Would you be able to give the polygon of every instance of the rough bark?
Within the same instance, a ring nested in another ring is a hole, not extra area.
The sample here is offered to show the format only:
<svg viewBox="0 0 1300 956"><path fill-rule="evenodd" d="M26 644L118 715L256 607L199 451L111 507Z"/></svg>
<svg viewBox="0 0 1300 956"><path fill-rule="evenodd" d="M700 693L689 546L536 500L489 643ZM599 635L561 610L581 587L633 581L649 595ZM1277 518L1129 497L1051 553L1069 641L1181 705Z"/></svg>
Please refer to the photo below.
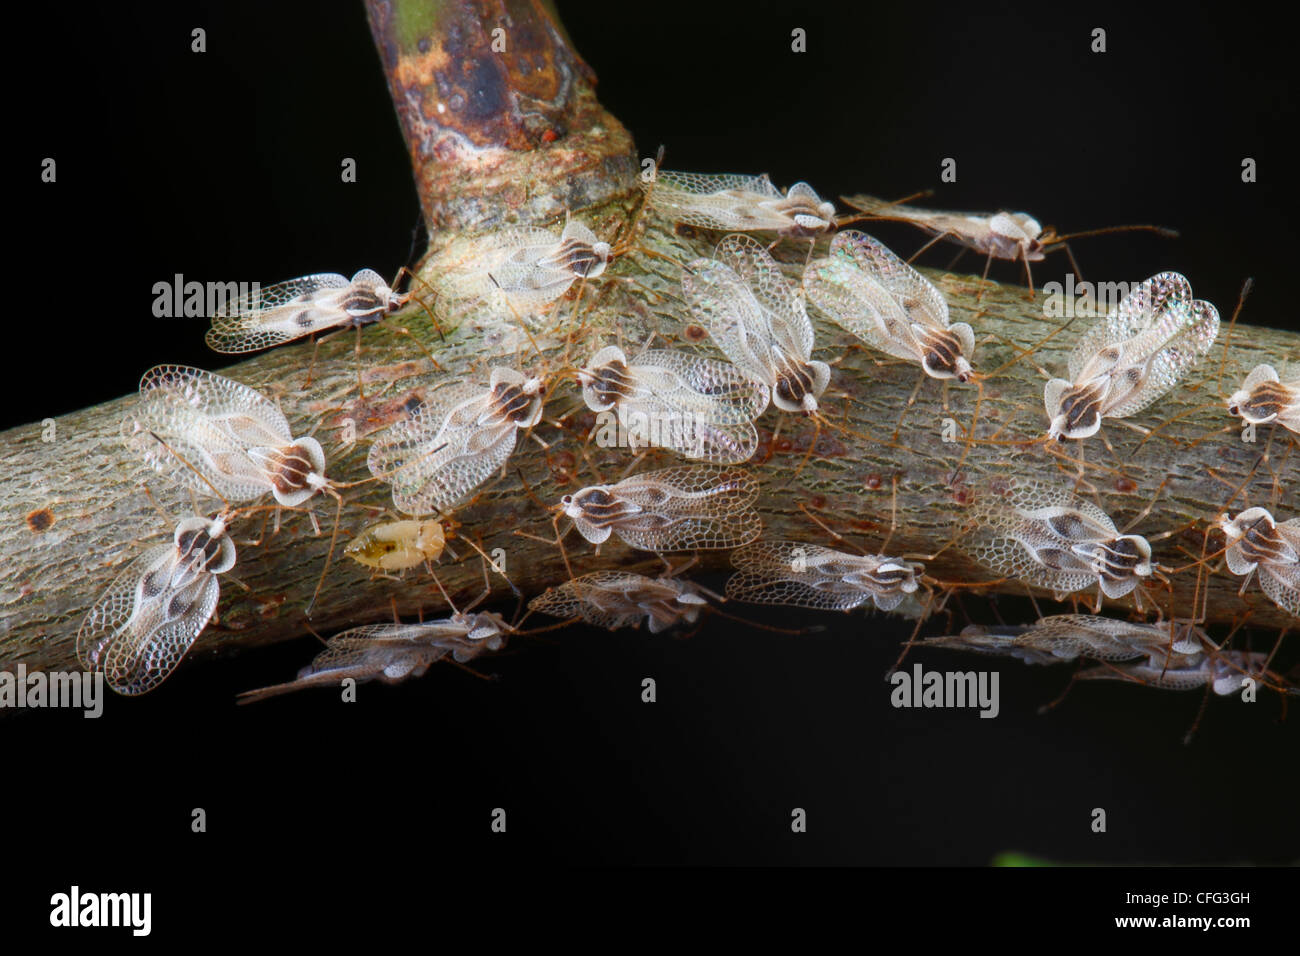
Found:
<svg viewBox="0 0 1300 956"><path fill-rule="evenodd" d="M654 331L683 348L709 349L680 302L680 271L661 256L684 262L708 252L717 235L688 234L648 215L638 244L600 279L558 305L539 341L544 360L526 346L504 352L487 344L482 331L502 318L471 313L443 321L442 339L419 307L364 331L364 398L359 397L352 337L341 336L320 345L310 387L305 386L312 347L306 343L273 350L220 372L275 395L298 432L317 430L337 482L364 480L368 441L439 381L483 376L489 363L548 369L556 386L536 434L550 446L522 438L505 474L454 514L461 534L505 553L505 571L523 594L535 593L567 576L558 548L516 534L552 535L547 505L569 490L623 473L629 454L585 441L593 419L560 372L608 341L622 341L630 353ZM818 357L839 361L824 407L829 425L769 410L759 424L765 438L751 466L765 485L760 504L768 536L841 546L809 519L800 504L863 549L877 550L893 524L892 553L929 554L950 543L977 488L999 475L1071 481L1081 466L1033 442L1046 430L1039 365L1059 372L1076 329L1061 333L986 382L972 441L977 389L918 380L918 369L868 352L835 325L817 321ZM175 519L195 507L188 493L167 486L128 452L117 435L128 397L4 433L0 457L0 668L19 661L45 669L75 666L75 633L87 609L125 562L171 531L142 487ZM550 14L530 4L504 4L513 31L525 22L567 72L569 90L550 93L556 119L530 139L531 120L499 124L491 111L453 131L429 126L438 110L419 95L410 56L442 57L473 85L475 75L447 42L447 23L401 24L400 7L371 2L372 21L411 150L435 242L504 222L535 222L568 209L608 236L624 225L639 199L630 139L592 97L589 71L570 53ZM1233 504L1270 502L1297 479L1297 459L1287 432L1263 428L1254 444L1243 442L1221 400L1256 363L1300 352L1300 335L1244 327L1138 422L1147 426L1169 423L1149 438L1113 422L1083 446L1085 479L1120 526L1161 495L1137 529L1149 536L1182 528L1155 549L1163 564L1180 567L1201 550L1203 531L1245 481ZM235 575L247 588L225 580L219 620L200 637L199 649L266 643L300 635L335 524L332 500L314 501L325 534L316 537L305 515L292 514L258 546L240 543ZM978 279L926 270L948 297L955 321L970 321L981 338L976 367L993 372L1060 326L1024 288L990 285L977 304ZM337 553L310 622L321 633L399 615L435 614L446 605L426 574L412 571L403 582L379 579ZM1208 621L1285 627L1289 619L1255 589L1238 598L1239 581L1223 572L1206 578L1193 568L1172 576L1172 591L1153 593L1166 613L1191 616L1197 583L1208 588ZM345 490L338 548L390 506L386 487L374 482ZM483 564L464 542L451 542L460 560L444 556L436 574L458 604L483 592ZM575 573L614 566L657 572L659 560L610 543L597 555L574 534L567 542ZM940 582L969 584L990 580L956 541L926 566ZM490 34L492 16L478 4L439 4L436 10L474 19ZM776 250L797 276L808 245L790 240ZM438 372L396 327L406 325L435 356ZM257 536L261 517L236 524L237 542ZM698 567L725 568L726 554L703 554ZM514 602L500 576L492 576L497 600ZM522 103L506 68L503 99ZM992 590L1024 594L1024 586L1006 581ZM423 94L438 87L424 66ZM654 452L642 467L674 461Z"/></svg>

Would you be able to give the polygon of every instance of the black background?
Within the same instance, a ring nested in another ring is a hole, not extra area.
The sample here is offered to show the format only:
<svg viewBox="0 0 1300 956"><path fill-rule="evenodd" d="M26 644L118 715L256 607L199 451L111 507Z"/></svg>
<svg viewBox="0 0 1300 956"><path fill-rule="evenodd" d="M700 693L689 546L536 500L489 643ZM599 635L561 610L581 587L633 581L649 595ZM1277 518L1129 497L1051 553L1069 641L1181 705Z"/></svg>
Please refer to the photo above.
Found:
<svg viewBox="0 0 1300 956"><path fill-rule="evenodd" d="M524 642L484 666L491 684L446 667L404 687L362 687L362 706L343 708L327 693L235 709L234 692L289 677L311 654L315 639L185 668L145 700L112 699L102 721L39 714L6 715L0 733L31 768L33 786L5 788L3 820L24 822L50 846L33 906L72 882L164 890L164 873L218 881L234 862L251 886L297 888L316 865L343 866L342 880L382 886L390 867L420 859L430 880L484 862L982 865L1009 850L1064 862L1216 864L1297 860L1296 722L1279 723L1276 697L1247 708L1215 699L1191 747L1181 745L1200 698L1109 684L1084 687L1048 717L1035 714L1068 677L1003 665L1001 717L891 709L883 676L908 628L858 613L798 639L714 621L691 639L572 631ZM1023 209L1064 231L1149 221L1181 229L1176 242L1140 233L1079 240L1074 249L1086 278L1133 281L1176 268L1227 316L1245 275L1257 280L1244 320L1292 329L1296 245L1289 159L1293 80L1286 35L1241 15L1242 8L966 4L950 12L915 3L837 5L657 2L560 4L570 35L599 76L601 100L629 126L643 155L666 143L668 169L769 173L780 186L805 178L826 197L861 190L889 198L933 186L938 208ZM9 225L22 283L8 291L19 374L5 378L4 426L30 422L132 391L143 369L160 362L223 366L203 345L204 321L152 318L153 283L173 277L258 281L369 266L389 275L411 256L419 211L400 135L360 3L185 3L87 8L71 24L51 7L24 8L9 41L45 52L11 83L11 152L21 158ZM872 230L899 251L918 249L924 237L900 224ZM1035 270L1038 283L1065 276L1059 254ZM1086 917L1105 919L1111 895L1084 898ZM189 810L207 808L209 834L190 834ZM790 834L790 808L808 809L809 833ZM38 182L42 157L58 159L58 184ZM509 834L491 835L488 812L509 811ZM1090 54L1090 30L1107 28L1109 53ZM642 677L657 678L659 703L639 702ZM1091 808L1108 809L1108 833L1089 831ZM359 182L340 183L342 157L358 160ZM959 182L939 183L942 158L957 159ZM208 53L190 53L192 27L207 29ZM1258 160L1259 183L1240 182L1244 156ZM792 28L807 30L807 53L790 52ZM983 666L932 654L928 666ZM995 263L994 276L1015 279L1014 264ZM945 265L947 246L923 261Z"/></svg>

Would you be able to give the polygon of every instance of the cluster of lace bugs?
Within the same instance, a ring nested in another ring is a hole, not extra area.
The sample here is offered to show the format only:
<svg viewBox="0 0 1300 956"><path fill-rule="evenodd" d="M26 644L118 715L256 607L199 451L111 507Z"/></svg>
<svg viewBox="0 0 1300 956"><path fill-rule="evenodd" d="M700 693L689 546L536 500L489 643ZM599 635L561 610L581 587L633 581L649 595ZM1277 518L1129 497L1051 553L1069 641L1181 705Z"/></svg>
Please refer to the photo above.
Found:
<svg viewBox="0 0 1300 956"><path fill-rule="evenodd" d="M680 264L684 308L725 358L649 345L630 356L620 345L604 345L574 369L522 371L505 362L491 366L485 380L444 383L405 418L373 438L367 460L373 479L390 486L397 517L362 530L343 552L381 575L431 565L449 546L451 514L508 464L519 437L538 425L554 384L574 377L590 411L615 412L633 450L653 446L700 463L642 472L567 494L554 508L557 544L570 567L557 523L566 517L597 548L611 537L660 556L667 568L657 578L622 570L579 574L532 600L529 611L613 629L645 625L652 633L697 620L702 609L725 598L679 577L666 554L733 548L732 601L847 611L870 603L884 612L906 605L923 618L932 608L932 585L919 555L850 553L818 545L765 539L754 505L759 485L743 467L758 449L756 421L769 406L839 429L819 412L833 376L832 365L816 359L810 307L882 354L914 364L925 378L977 384L975 328L951 320L943 293L879 241L857 230L836 230L835 208L802 182L783 194L766 178L660 172L641 205L676 223L722 233L711 254ZM294 438L275 404L250 388L201 370L165 367L147 373L124 435L154 468L194 492L223 500L217 517L183 519L171 544L154 547L126 570L90 612L77 642L85 666L102 668L120 693L143 693L166 677L216 611L217 577L235 566L229 521L273 507L255 505L268 492L280 508L299 508L319 491L343 499L325 473L324 451L313 437ZM1219 315L1172 272L1147 281L1076 345L1068 379L1049 381L1046 396L1051 440L1082 439L1158 400L1215 341ZM633 245L637 221L615 242L602 241L585 223L567 217L562 232L518 226L458 241L433 260L431 276L440 316L477 310L532 342L553 309L602 276ZM969 530L994 536L975 550L995 573L1064 594L1096 585L1099 600L1133 594L1139 609L1146 579L1161 574L1146 537L1118 531L1102 510L1060 489L1036 489L1030 502L985 496ZM244 695L252 699L343 680L398 682L443 658L462 663L499 648L523 623L468 609L438 621L373 625L338 634L296 681ZM354 277L318 274L278 285L214 318L208 344L225 354L256 350L333 329L361 328L419 300L366 269ZM1260 507L1222 518L1225 562L1236 574L1257 575L1266 593L1291 614L1297 614L1299 533ZM1176 651L1172 638L1155 677L1155 643L1120 657L1074 637L1072 657L1122 662L1105 673L1160 687L1226 686L1225 670L1263 676L1265 663L1209 644ZM995 257L1037 261L1058 238L1023 214L935 218L908 207L855 200L858 209L905 219ZM1300 385L1261 365L1232 397L1228 408L1246 421L1298 430ZM800 281L792 282L770 252L782 239L810 241ZM975 650L1004 649L1041 663L1042 648L982 632ZM815 256L817 239L832 234L825 255ZM656 423L644 436L633 427L642 420Z"/></svg>

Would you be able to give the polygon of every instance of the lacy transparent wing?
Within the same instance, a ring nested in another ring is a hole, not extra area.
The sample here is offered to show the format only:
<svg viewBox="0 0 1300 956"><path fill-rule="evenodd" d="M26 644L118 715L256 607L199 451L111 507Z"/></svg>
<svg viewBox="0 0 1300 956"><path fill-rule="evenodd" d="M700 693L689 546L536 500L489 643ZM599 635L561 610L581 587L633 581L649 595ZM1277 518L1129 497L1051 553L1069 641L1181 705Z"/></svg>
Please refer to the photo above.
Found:
<svg viewBox="0 0 1300 956"><path fill-rule="evenodd" d="M1269 563L1258 566L1258 576L1262 590L1273 602L1292 616L1300 617L1300 565L1295 564L1283 565Z"/></svg>
<svg viewBox="0 0 1300 956"><path fill-rule="evenodd" d="M618 495L646 510L667 515L723 516L733 514L751 506L758 499L758 483L745 470L704 465L686 465L642 473L623 479L613 486Z"/></svg>
<svg viewBox="0 0 1300 956"><path fill-rule="evenodd" d="M120 631L116 638L105 645L99 657L107 684L120 694L134 696L147 693L166 679L180 662L210 619L219 600L220 584L216 575L202 570L196 574L184 573L174 574L167 588L157 596L141 603L129 626Z"/></svg>
<svg viewBox="0 0 1300 956"><path fill-rule="evenodd" d="M910 330L906 313L887 290L871 280L852 260L843 254L835 254L833 240L832 257L813 260L805 270L803 286L809 301L839 325L874 348L904 360L919 361L920 355Z"/></svg>
<svg viewBox="0 0 1300 956"><path fill-rule="evenodd" d="M1041 550L1028 547L1020 538L999 534L990 534L981 529L973 537L970 551L977 561L1000 577L1018 579L1060 593L1069 593L1091 587L1097 580L1095 573L1068 571L1049 566L1037 557ZM1053 549L1053 555L1061 555L1060 551Z"/></svg>
<svg viewBox="0 0 1300 956"><path fill-rule="evenodd" d="M248 455L251 448L285 448L293 442L288 422L275 404L250 387L203 370L179 366L159 366L149 370L141 380L139 398L125 421L124 438L154 469L176 483L207 495L215 489L231 503L251 501L270 490L270 480L261 466Z"/></svg>
<svg viewBox="0 0 1300 956"><path fill-rule="evenodd" d="M675 221L700 228L720 230L763 230L782 231L790 226L790 220L764 204L783 197L766 175L755 177L732 175L714 175L661 171L657 174L650 200L651 204L662 213Z"/></svg>
<svg viewBox="0 0 1300 956"><path fill-rule="evenodd" d="M764 314L766 321L754 329L761 341L774 342L785 354L808 361L815 341L812 326L801 301L764 245L749 235L735 234L724 237L715 248L714 258L728 266L745 283Z"/></svg>
<svg viewBox="0 0 1300 956"><path fill-rule="evenodd" d="M486 274L491 282L515 307L530 311L547 305L563 295L578 277L556 258L562 246L562 239L544 228L521 227L503 231L493 239L491 252L487 254Z"/></svg>
<svg viewBox="0 0 1300 956"><path fill-rule="evenodd" d="M841 232L832 240L831 253L843 252L870 278L879 283L905 311L911 321L933 329L945 330L950 327L949 312L946 300L936 287L913 268L873 237L859 231L849 230Z"/></svg>
<svg viewBox="0 0 1300 956"><path fill-rule="evenodd" d="M1167 394L1199 359L1209 352L1217 336L1220 323L1218 312L1212 304L1197 299L1184 313L1170 315L1163 327L1158 329L1160 342L1146 361L1146 368L1139 388L1123 401L1107 407L1104 414L1119 418L1135 414Z"/></svg>
<svg viewBox="0 0 1300 956"><path fill-rule="evenodd" d="M372 443L366 462L371 473L392 486L394 503L399 510L418 516L449 507L484 481L507 460L515 445L515 428L512 423L491 421L488 403L489 390L475 384L458 384L438 392L430 401L416 410L410 417L389 427Z"/></svg>
<svg viewBox="0 0 1300 956"><path fill-rule="evenodd" d="M1176 273L1161 273L1134 287L1109 314L1080 337L1069 357L1068 368L1071 381L1078 383L1093 376L1093 372L1105 370L1105 366L1090 370L1089 366L1102 351L1112 346L1122 346L1159 325L1167 313L1187 313L1193 300L1190 285L1184 277Z"/></svg>
<svg viewBox="0 0 1300 956"><path fill-rule="evenodd" d="M859 607L873 598L872 593L839 581L811 576L805 578L777 577L762 572L738 571L727 580L726 596L730 599L751 603L788 606L822 610L835 610L844 611Z"/></svg>
<svg viewBox="0 0 1300 956"><path fill-rule="evenodd" d="M704 415L710 423L721 425L751 422L759 417L769 404L768 388L734 364L672 349L646 351L636 358L632 367L638 380L653 398L677 410Z"/></svg>
<svg viewBox="0 0 1300 956"><path fill-rule="evenodd" d="M455 434L448 434L449 443L442 449L411 463L413 467L401 469L390 478L394 503L398 510L415 516L448 510L486 481L506 463L516 444L516 433L513 425L503 425L493 430L463 430Z"/></svg>
<svg viewBox="0 0 1300 956"><path fill-rule="evenodd" d="M130 625L145 597L141 592L141 582L147 576L165 574L175 559L176 549L171 540L150 548L126 564L92 606L79 628L76 640L78 661L84 670L93 671L101 667L106 647L119 638Z"/></svg>
<svg viewBox="0 0 1300 956"><path fill-rule="evenodd" d="M319 274L287 281L261 289L257 294L239 299L232 308L214 316L205 340L210 348L224 354L238 354L260 350L288 342L349 321L348 313L339 306L337 292L352 285L350 280L339 274Z"/></svg>
<svg viewBox="0 0 1300 956"><path fill-rule="evenodd" d="M732 563L739 571L727 581L727 597L752 603L775 604L829 610L848 610L874 599L879 608L889 610L902 600L903 595L875 589L846 579L847 575L861 573L873 564L872 559L840 553L820 546L791 542L770 542L756 541L737 549L732 555Z"/></svg>
<svg viewBox="0 0 1300 956"><path fill-rule="evenodd" d="M692 261L682 279L684 296L696 321L706 329L720 350L740 369L769 387L775 382L776 374L771 355L771 332L766 315L744 282L729 266L716 260L700 258Z"/></svg>
<svg viewBox="0 0 1300 956"><path fill-rule="evenodd" d="M955 241L974 248L986 249L991 238L989 223L997 213L964 212L927 209L889 201L863 194L850 197L842 197L846 205L863 212L884 218L902 220L936 234L943 234Z"/></svg>

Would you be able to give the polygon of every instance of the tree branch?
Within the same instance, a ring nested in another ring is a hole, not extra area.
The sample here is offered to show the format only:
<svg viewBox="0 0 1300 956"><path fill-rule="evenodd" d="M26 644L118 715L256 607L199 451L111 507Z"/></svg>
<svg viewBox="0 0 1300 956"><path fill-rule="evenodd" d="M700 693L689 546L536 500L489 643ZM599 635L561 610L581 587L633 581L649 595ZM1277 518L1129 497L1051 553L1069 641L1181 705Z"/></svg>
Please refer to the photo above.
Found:
<svg viewBox="0 0 1300 956"><path fill-rule="evenodd" d="M1012 362L985 386L973 442L964 440L976 411L977 389L923 380L909 409L919 371L865 350L838 327L817 321L818 357L839 361L823 408L832 428L770 409L761 421L763 440L751 466L765 487L759 504L768 536L837 545L798 508L801 503L854 543L875 551L897 520L889 550L925 555L944 547L959 527L974 487L995 476L1073 479L1078 466L1030 442L1046 430L1039 365L1060 371L1077 328L1057 336L1020 361L1011 360L1059 326L1023 288L990 285L977 305L978 279L926 270L948 298L955 321L969 321L982 339L975 364L986 373ZM368 8L411 153L434 243L509 221L536 222L571 211L608 237L628 220L638 199L631 139L593 100L590 72L569 50L547 8L519 3L430 5L437 22L402 19L408 4L370 2ZM23 660L31 668L75 668L75 634L86 611L122 565L171 530L142 489L145 484L174 520L194 508L188 494L163 484L117 437L128 399L119 399L56 419L7 431L0 452L0 668ZM1260 429L1258 444L1242 442L1221 400L1255 364L1300 352L1300 335L1260 328L1236 329L1219 382L1221 346L1173 392L1137 421L1146 426L1171 423L1148 438L1114 423L1084 445L1085 473L1103 506L1121 526L1161 491L1156 507L1136 530L1149 536L1184 528L1155 548L1161 563L1179 567L1201 551L1203 530L1243 482L1232 509L1267 502L1298 479L1292 440L1285 432ZM305 386L312 345L284 346L222 371L277 398L298 433L317 427L334 481L364 480L367 443L438 381L483 376L491 363L540 367L533 353L491 354L479 328L502 318L470 312L440 335L415 307L364 332L365 400L357 395L353 340L347 334L321 344L310 389ZM586 442L593 418L567 383L554 392L540 433L551 447L522 439L505 475L456 513L463 534L506 552L506 572L524 593L535 593L567 576L558 549L514 533L551 534L546 505L580 486L623 473L629 454ZM551 370L587 359L602 343L621 340L629 352L656 331L681 348L702 348L680 299L680 272L659 255L683 262L708 253L717 235L689 235L650 214L638 247L557 309L540 343ZM225 578L219 620L200 636L199 649L262 644L300 635L333 528L333 503L315 500L326 533L316 538L305 516L288 514L281 530L257 547L240 543L235 571L247 592ZM367 571L337 554L311 621L320 632L443 608L444 602L422 571L401 582L369 579ZM470 94L487 68L493 17L503 17L518 45L493 75L504 97L493 109L463 110L447 121L429 94L440 85ZM1208 621L1284 627L1289 618L1253 588L1241 599L1237 579L1221 572L1208 579ZM390 506L387 487L375 482L345 491L339 546ZM611 542L597 556L575 535L569 541L575 573L608 567L656 569L659 560ZM444 559L437 576L459 603L483 591L483 567L472 550L453 541L461 560ZM975 565L959 540L926 565L930 575L945 582L971 584L993 577ZM1173 576L1171 594L1157 597L1166 613L1191 616L1198 575L1194 568ZM523 59L540 57L551 72L549 86L524 93ZM808 247L792 240L777 250L797 277ZM442 370L436 372L396 327L405 323L434 354ZM236 542L258 535L257 521L236 524ZM725 568L726 554L705 554L700 568ZM648 469L674 460L657 451L641 466ZM957 423L957 442L945 442L945 419ZM1024 586L1007 581L993 590L1023 595ZM816 433L816 451L795 476ZM422 279L436 286L439 277L427 265ZM357 442L339 443L353 429Z"/></svg>

